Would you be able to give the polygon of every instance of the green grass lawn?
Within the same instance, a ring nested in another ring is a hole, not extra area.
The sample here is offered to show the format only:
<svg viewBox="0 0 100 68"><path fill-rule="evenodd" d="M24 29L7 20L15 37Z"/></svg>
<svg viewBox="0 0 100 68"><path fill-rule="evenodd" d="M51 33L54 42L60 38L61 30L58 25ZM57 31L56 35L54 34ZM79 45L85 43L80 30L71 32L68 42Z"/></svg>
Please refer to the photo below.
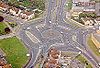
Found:
<svg viewBox="0 0 100 68"><path fill-rule="evenodd" d="M8 63L12 64L12 68L22 68L23 65L28 61L28 57L26 55L28 52L27 48L24 47L22 42L15 37L10 38L1 40L0 41L0 47L6 54L6 58L8 62Z"/></svg>
<svg viewBox="0 0 100 68"><path fill-rule="evenodd" d="M72 8L72 0L68 0L68 10L71 10Z"/></svg>
<svg viewBox="0 0 100 68"><path fill-rule="evenodd" d="M29 2L28 0L24 0L26 1L23 1L22 5L26 7L30 7L28 6L32 5L32 2Z"/></svg>
<svg viewBox="0 0 100 68"><path fill-rule="evenodd" d="M80 62L84 64L88 63L88 65L86 65L86 68L93 68L89 62L81 55L80 54L77 58Z"/></svg>
<svg viewBox="0 0 100 68"><path fill-rule="evenodd" d="M5 23L1 22L0 23L0 34L5 34L4 28L5 29L7 27Z"/></svg>
<svg viewBox="0 0 100 68"><path fill-rule="evenodd" d="M97 48L93 42L92 43L91 37L88 37L87 42L89 46L92 50L97 56L100 56L100 54Z"/></svg>

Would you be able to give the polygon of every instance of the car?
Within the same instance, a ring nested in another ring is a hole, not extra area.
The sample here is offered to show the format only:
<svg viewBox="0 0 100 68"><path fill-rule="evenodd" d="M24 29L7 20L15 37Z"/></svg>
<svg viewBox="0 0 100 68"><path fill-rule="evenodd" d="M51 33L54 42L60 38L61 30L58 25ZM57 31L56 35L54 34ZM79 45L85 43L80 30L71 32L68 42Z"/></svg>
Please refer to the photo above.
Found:
<svg viewBox="0 0 100 68"><path fill-rule="evenodd" d="M30 30L30 27L28 27L27 30Z"/></svg>
<svg viewBox="0 0 100 68"><path fill-rule="evenodd" d="M20 24L23 25L22 21Z"/></svg>
<svg viewBox="0 0 100 68"><path fill-rule="evenodd" d="M26 30L25 26L23 29L24 30Z"/></svg>
<svg viewBox="0 0 100 68"><path fill-rule="evenodd" d="M52 23L50 20L49 23Z"/></svg>
<svg viewBox="0 0 100 68"><path fill-rule="evenodd" d="M78 54L81 54L82 52L80 50Z"/></svg>
<svg viewBox="0 0 100 68"><path fill-rule="evenodd" d="M63 34L62 30L61 33L62 34Z"/></svg>
<svg viewBox="0 0 100 68"><path fill-rule="evenodd" d="M98 64L100 67L100 62Z"/></svg>

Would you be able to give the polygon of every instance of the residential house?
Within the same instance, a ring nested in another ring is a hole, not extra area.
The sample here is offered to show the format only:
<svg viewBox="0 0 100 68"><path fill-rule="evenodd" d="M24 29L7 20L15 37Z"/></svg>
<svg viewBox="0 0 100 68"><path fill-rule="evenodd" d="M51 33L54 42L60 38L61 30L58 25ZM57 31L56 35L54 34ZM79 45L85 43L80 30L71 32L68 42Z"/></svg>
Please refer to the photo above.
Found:
<svg viewBox="0 0 100 68"><path fill-rule="evenodd" d="M2 12L6 12L9 8L10 7L6 4L0 1L0 9Z"/></svg>
<svg viewBox="0 0 100 68"><path fill-rule="evenodd" d="M84 2L89 2L91 0L73 0L72 3L72 9L73 11L77 11L82 12L84 8L84 6L80 6L81 4L79 3Z"/></svg>
<svg viewBox="0 0 100 68"><path fill-rule="evenodd" d="M22 19L28 19L28 20L33 18L35 16L34 12L28 11L23 11L20 15Z"/></svg>
<svg viewBox="0 0 100 68"><path fill-rule="evenodd" d="M95 3L96 5L95 1L91 1L93 2L89 2L83 3L84 9L83 11L86 12L95 12Z"/></svg>
<svg viewBox="0 0 100 68"><path fill-rule="evenodd" d="M89 18L81 18L83 22L84 25L88 26L92 26L94 23L94 21Z"/></svg>
<svg viewBox="0 0 100 68"><path fill-rule="evenodd" d="M78 12L84 12L82 11L87 12L95 12L95 1L91 1L90 3L90 0L73 0L73 3L72 10Z"/></svg>
<svg viewBox="0 0 100 68"><path fill-rule="evenodd" d="M6 60L2 58L0 58L0 68L12 68L12 65L11 64L7 64Z"/></svg>
<svg viewBox="0 0 100 68"><path fill-rule="evenodd" d="M100 16L100 3L96 3L95 8L96 11L95 12L97 16Z"/></svg>
<svg viewBox="0 0 100 68"><path fill-rule="evenodd" d="M60 52L54 48L51 48L48 54L48 59L46 63L44 65L45 68L60 68L61 65L60 65L58 61L59 61L59 56L60 58L59 54L60 56Z"/></svg>
<svg viewBox="0 0 100 68"><path fill-rule="evenodd" d="M9 10L10 14L14 15L15 16L19 16L19 15L21 12L21 10L15 7L13 7L11 6Z"/></svg>
<svg viewBox="0 0 100 68"><path fill-rule="evenodd" d="M7 64L3 66L1 67L3 68L12 68L12 65L11 64Z"/></svg>
<svg viewBox="0 0 100 68"><path fill-rule="evenodd" d="M8 6L5 2L4 4L1 0L0 2L0 10L3 12L7 11L8 12L12 15L15 16L23 18L21 19L26 19L27 20L31 19L35 17L35 13L34 15L35 11L37 11L37 9L36 9L32 11L24 10L22 10L22 9L11 6ZM40 11L39 9L38 11Z"/></svg>
<svg viewBox="0 0 100 68"><path fill-rule="evenodd" d="M72 2L74 3L83 2L89 2L91 0L73 0Z"/></svg>

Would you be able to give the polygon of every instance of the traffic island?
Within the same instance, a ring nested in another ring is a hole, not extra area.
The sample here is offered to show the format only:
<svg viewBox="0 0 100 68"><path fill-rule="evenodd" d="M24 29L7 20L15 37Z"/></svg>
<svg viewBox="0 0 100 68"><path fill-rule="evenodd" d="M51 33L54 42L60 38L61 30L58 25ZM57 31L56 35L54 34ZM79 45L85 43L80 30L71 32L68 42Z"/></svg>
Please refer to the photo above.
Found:
<svg viewBox="0 0 100 68"><path fill-rule="evenodd" d="M24 66L28 61L29 57L27 57L28 51L28 50L23 44L20 40L15 37L11 37L13 38L9 38L1 40L0 41L0 47L4 52L6 54L6 58L9 64L10 63L12 66L12 68L20 68L24 67Z"/></svg>
<svg viewBox="0 0 100 68"><path fill-rule="evenodd" d="M5 35L11 33L11 30L6 23L5 24L4 17L2 16L0 16L0 36L3 35Z"/></svg>
<svg viewBox="0 0 100 68"><path fill-rule="evenodd" d="M79 55L75 58L78 59L83 65L84 63L84 67L87 68L93 68L91 64L86 60L88 59L85 59L85 57L81 55Z"/></svg>
<svg viewBox="0 0 100 68"><path fill-rule="evenodd" d="M4 22L0 22L0 35L4 35L7 34L5 30L7 27L7 26Z"/></svg>
<svg viewBox="0 0 100 68"><path fill-rule="evenodd" d="M96 38L95 41L93 35L90 35L87 40L87 43L90 48L94 53L95 55L100 56L99 48L97 46L99 45L96 45ZM93 40L94 40L94 41L93 42ZM94 42L95 42L95 43L94 44Z"/></svg>

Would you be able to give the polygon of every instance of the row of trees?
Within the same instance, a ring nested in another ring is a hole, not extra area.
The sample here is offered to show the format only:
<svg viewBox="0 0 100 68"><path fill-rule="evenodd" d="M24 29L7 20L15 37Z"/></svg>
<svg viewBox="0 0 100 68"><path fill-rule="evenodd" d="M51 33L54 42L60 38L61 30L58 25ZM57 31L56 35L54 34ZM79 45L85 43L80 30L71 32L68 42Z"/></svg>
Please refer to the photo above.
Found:
<svg viewBox="0 0 100 68"><path fill-rule="evenodd" d="M92 18L96 18L97 17L95 13L81 13L79 14L79 18L80 20L83 16L83 18L89 17Z"/></svg>

